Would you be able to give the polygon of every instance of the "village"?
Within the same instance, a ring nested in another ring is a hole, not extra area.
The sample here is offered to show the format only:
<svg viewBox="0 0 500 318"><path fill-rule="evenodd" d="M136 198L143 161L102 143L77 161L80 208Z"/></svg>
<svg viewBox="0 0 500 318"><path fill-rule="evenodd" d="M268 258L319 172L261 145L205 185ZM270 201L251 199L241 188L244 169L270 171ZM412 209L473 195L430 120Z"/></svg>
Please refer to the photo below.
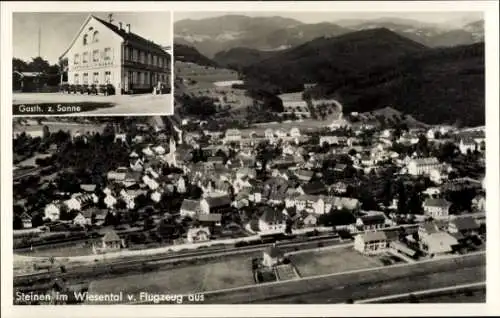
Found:
<svg viewBox="0 0 500 318"><path fill-rule="evenodd" d="M22 254L40 256L72 256L151 248L164 245L189 244L233 238L236 246L246 244L237 238L260 237L282 237L315 233L346 233L353 238L353 248L361 254L387 254L390 250L406 258L430 257L480 249L485 240L484 132L481 128L473 130L458 130L448 126L402 131L388 128L380 131L373 127L363 125L353 129L346 120L312 131L294 127L287 131L283 129L266 129L263 134L233 129L222 131L183 131L189 120L182 120L172 134L167 133L160 118L154 125L138 124L133 135L129 132L117 130L111 132L112 143L129 158L121 158L122 164L108 171L98 183L82 183L65 192L55 182L56 178L36 178L30 173L15 181L15 189L30 192L28 184L53 195L44 206L30 206L30 201L15 194L14 245ZM72 131L68 142L75 144L96 142L97 132ZM33 129L23 136L25 144L35 139L48 140L59 132L38 133ZM49 154L39 161L46 161L61 145L43 143ZM274 247L269 254L274 261L264 258L263 264L273 264L279 254ZM464 169L460 164L470 165L475 163L484 170ZM417 230L405 232L403 225L418 224ZM80 248L72 249L72 240ZM50 163L44 162L45 168L50 170ZM399 229L390 233L387 229Z"/></svg>

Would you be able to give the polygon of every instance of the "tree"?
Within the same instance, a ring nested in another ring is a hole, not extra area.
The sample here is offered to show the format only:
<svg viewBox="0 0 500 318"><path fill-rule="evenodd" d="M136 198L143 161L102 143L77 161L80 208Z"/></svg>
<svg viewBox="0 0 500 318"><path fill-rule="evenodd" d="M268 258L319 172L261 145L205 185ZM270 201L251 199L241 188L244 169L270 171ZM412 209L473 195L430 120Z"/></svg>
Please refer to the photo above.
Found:
<svg viewBox="0 0 500 318"><path fill-rule="evenodd" d="M408 206L407 208L409 213L412 214L421 214L422 212L422 201L419 195L416 191L413 191L413 192L408 202Z"/></svg>
<svg viewBox="0 0 500 318"><path fill-rule="evenodd" d="M31 221L33 229L43 225L44 223L42 215L39 213L33 213Z"/></svg>
<svg viewBox="0 0 500 318"><path fill-rule="evenodd" d="M397 210L398 214L407 214L407 195L405 187L402 181L401 183L401 180L398 186L398 199Z"/></svg>
<svg viewBox="0 0 500 318"><path fill-rule="evenodd" d="M148 230L154 227L154 222L151 216L145 216L144 219L144 224L143 226L145 230Z"/></svg>
<svg viewBox="0 0 500 318"><path fill-rule="evenodd" d="M23 229L23 222L20 216L19 215L15 215L13 218L13 228L14 230L18 230Z"/></svg>

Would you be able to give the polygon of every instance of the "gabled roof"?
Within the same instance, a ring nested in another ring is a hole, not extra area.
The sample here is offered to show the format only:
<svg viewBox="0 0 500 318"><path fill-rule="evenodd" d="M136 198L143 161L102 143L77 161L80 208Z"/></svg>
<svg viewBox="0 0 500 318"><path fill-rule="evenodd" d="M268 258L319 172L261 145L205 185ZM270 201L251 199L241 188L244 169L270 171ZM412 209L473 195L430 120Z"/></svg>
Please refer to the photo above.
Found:
<svg viewBox="0 0 500 318"><path fill-rule="evenodd" d="M181 210L192 211L197 211L199 208L199 202L198 200L194 200L184 199L181 206Z"/></svg>
<svg viewBox="0 0 500 318"><path fill-rule="evenodd" d="M148 47L151 52L160 55L166 56L170 56L161 46L138 35L132 32L128 33L123 28L122 30L117 26L101 19L94 16L93 17L121 37L126 41L130 41L130 42L139 44L139 45Z"/></svg>
<svg viewBox="0 0 500 318"><path fill-rule="evenodd" d="M110 242L121 241L120 237L119 237L115 231L111 230L110 230L103 236L102 240L106 242Z"/></svg>
<svg viewBox="0 0 500 318"><path fill-rule="evenodd" d="M208 204L210 208L223 206L232 204L231 203L231 199L229 198L230 197L225 195L223 196L213 197L209 197L205 198L205 199Z"/></svg>
<svg viewBox="0 0 500 318"><path fill-rule="evenodd" d="M386 219L386 218L384 215L380 214L376 214L372 215L365 215L360 217L364 225L369 225L385 223Z"/></svg>
<svg viewBox="0 0 500 318"><path fill-rule="evenodd" d="M148 47L151 52L156 54L170 57L170 54L164 50L161 46L138 35L132 32L128 33L125 29L120 30L118 26L103 20L93 15L89 15L75 36L71 43L61 56L60 58L64 57L69 50L77 39L80 34L91 19L98 21L119 36L125 41L139 44L139 45Z"/></svg>
<svg viewBox="0 0 500 318"><path fill-rule="evenodd" d="M451 206L451 203L444 199L440 198L435 199L433 198L429 198L424 201L423 205L426 206L438 207L447 208Z"/></svg>
<svg viewBox="0 0 500 318"><path fill-rule="evenodd" d="M370 231L362 234L361 233L364 242L384 241L387 240L387 237L384 231Z"/></svg>
<svg viewBox="0 0 500 318"><path fill-rule="evenodd" d="M326 190L327 190L325 184L319 181L315 181L317 182L311 182L306 184L302 186L302 190L307 194L317 194Z"/></svg>

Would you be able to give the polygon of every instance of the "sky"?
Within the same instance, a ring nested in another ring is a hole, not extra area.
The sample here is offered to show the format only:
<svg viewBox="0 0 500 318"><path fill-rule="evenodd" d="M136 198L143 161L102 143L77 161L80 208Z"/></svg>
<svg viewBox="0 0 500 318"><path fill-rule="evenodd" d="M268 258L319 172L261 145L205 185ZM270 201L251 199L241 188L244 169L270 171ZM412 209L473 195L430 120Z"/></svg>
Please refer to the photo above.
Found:
<svg viewBox="0 0 500 318"><path fill-rule="evenodd" d="M90 13L104 20L108 20L108 15L112 12L78 12L66 13L62 12L52 13L24 13L13 13L13 57L28 61L38 55L38 30L41 29L40 55L52 64L57 63L60 55L66 50L84 22ZM171 46L171 16L170 12L143 12L139 13L119 12L113 14L113 23L117 25L120 21L126 24L131 24L131 31L147 39L164 46Z"/></svg>
<svg viewBox="0 0 500 318"><path fill-rule="evenodd" d="M294 12L292 11L284 12L215 12L174 12L174 22L184 19L194 19L194 20L231 14L244 15L255 17L258 16L278 16L295 19L305 23L334 22L339 20L358 19L375 19L385 17L396 17L421 21L428 23L446 23L450 21L460 21L464 19L471 22L482 18L482 12Z"/></svg>

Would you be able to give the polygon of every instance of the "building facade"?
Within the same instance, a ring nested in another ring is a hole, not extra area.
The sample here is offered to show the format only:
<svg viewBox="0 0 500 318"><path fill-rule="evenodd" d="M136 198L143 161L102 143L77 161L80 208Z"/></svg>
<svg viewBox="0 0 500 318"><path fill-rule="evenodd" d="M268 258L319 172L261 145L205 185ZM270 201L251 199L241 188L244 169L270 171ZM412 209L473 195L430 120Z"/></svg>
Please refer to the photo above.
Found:
<svg viewBox="0 0 500 318"><path fill-rule="evenodd" d="M90 15L84 23L67 49L60 58L68 60L68 85L112 85L116 94L127 94L143 92L150 92L161 83L168 90L170 86L171 55L162 47L132 32L130 24L124 25L120 21L119 26Z"/></svg>

